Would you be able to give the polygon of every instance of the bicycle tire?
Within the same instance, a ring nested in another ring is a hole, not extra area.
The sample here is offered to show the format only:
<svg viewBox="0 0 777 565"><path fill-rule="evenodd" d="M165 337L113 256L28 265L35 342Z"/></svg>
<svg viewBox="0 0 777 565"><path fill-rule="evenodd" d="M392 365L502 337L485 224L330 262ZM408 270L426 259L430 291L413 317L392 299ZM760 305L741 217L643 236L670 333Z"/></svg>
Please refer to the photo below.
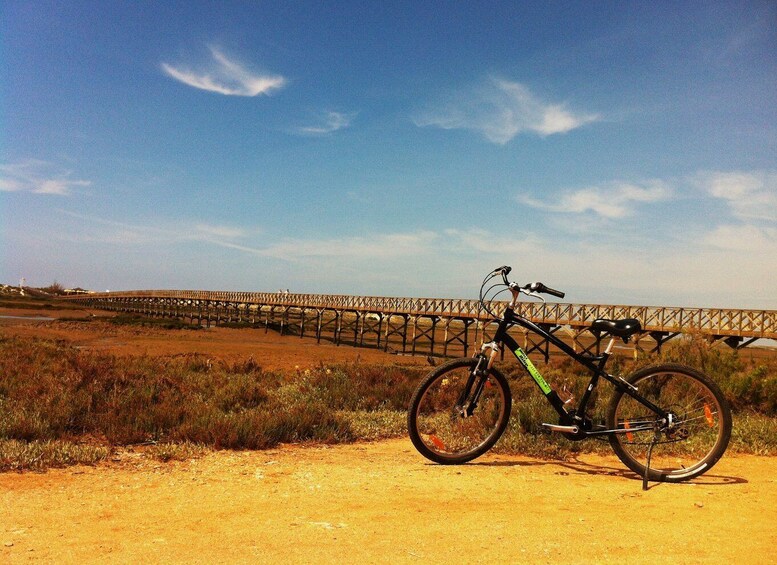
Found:
<svg viewBox="0 0 777 565"><path fill-rule="evenodd" d="M422 380L412 396L408 412L408 430L412 443L420 453L430 460L442 464L461 464L479 457L493 447L505 430L510 416L512 400L509 385L505 377L498 370L490 369L483 386L481 396L474 412L468 417L463 417L461 408L455 405L470 375L477 365L477 358L463 358L450 361L438 367ZM477 386L477 377L472 388Z"/></svg>
<svg viewBox="0 0 777 565"><path fill-rule="evenodd" d="M660 418L623 391L615 391L607 410L607 424L609 429L631 429L653 425L654 429L638 432L634 431L610 435L609 439L613 451L628 468L641 476L645 475L648 455L651 455L648 476L648 480L660 482L679 482L689 480L706 472L715 465L727 448L732 430L732 419L729 405L717 384L696 369L678 364L660 364L639 369L624 380L637 387L639 394L673 415L674 427L668 427L660 423Z"/></svg>

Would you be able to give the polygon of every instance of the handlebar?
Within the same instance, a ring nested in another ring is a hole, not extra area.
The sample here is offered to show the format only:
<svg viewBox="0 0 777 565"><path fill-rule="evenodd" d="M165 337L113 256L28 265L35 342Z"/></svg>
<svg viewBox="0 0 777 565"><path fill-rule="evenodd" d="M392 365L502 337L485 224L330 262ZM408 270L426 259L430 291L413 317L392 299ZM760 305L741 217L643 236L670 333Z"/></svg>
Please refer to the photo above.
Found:
<svg viewBox="0 0 777 565"><path fill-rule="evenodd" d="M512 268L510 266L504 265L493 270L492 273L495 274L501 274L504 282L508 285L510 284L506 276L511 272Z"/></svg>
<svg viewBox="0 0 777 565"><path fill-rule="evenodd" d="M539 293L551 295L561 299L565 298L565 292L551 288L540 282L529 283L523 286L520 286L516 283L510 283L506 276L512 271L511 267L506 265L497 268L492 271L493 275L500 274L505 284L512 289L529 294L535 294Z"/></svg>
<svg viewBox="0 0 777 565"><path fill-rule="evenodd" d="M535 282L525 286L527 286L531 292L543 293L558 297L558 298L562 299L565 297L565 293L561 291L556 290L549 287L540 282Z"/></svg>

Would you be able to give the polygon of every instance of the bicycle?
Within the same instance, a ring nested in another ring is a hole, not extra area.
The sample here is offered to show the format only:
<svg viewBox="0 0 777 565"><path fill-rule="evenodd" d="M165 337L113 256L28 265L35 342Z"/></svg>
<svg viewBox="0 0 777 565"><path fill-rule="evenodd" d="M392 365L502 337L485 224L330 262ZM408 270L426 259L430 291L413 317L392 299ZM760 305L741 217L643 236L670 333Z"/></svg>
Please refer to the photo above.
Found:
<svg viewBox="0 0 777 565"><path fill-rule="evenodd" d="M515 312L521 294L544 300L542 294L563 298L566 294L538 282L521 286L508 280L509 265L494 270L484 278L479 295L480 305L498 324L492 341L484 344L475 356L451 360L437 367L420 382L412 396L408 413L408 431L415 448L429 460L442 464L462 464L483 455L495 445L507 427L512 405L512 395L507 379L493 364L504 347L512 352L559 416L559 423L542 423L543 427L573 440L606 437L618 458L630 469L643 478L643 489L647 489L648 481L680 482L694 478L708 471L725 452L731 435L732 421L730 408L719 387L705 375L693 368L677 364L659 364L640 369L625 378L610 374L604 369L618 337L626 343L642 329L639 321L631 318L617 320L597 319L590 326L591 331L610 336L609 342L603 354L579 353L557 336ZM571 408L548 383L508 331L516 324L542 337L591 372L591 378L577 406ZM595 424L589 413L594 404L590 398L602 378L613 385L614 392L607 408L604 424ZM498 315L495 297L508 290L513 297Z"/></svg>

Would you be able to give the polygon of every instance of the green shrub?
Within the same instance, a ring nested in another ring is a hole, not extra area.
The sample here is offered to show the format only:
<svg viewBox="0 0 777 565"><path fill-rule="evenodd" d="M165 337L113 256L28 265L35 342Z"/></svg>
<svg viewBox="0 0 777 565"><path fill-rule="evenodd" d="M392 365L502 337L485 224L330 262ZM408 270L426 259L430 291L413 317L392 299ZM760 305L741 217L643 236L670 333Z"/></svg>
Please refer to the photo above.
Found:
<svg viewBox="0 0 777 565"><path fill-rule="evenodd" d="M49 294L56 295L65 295L65 290L64 286L56 281L54 281L50 286L39 289Z"/></svg>
<svg viewBox="0 0 777 565"><path fill-rule="evenodd" d="M714 380L721 388L734 409L739 410L750 409L766 414L777 415L777 360L774 356L757 359L744 360L736 350L713 345L699 335L688 335L670 341L664 349L660 357L662 361L682 363L697 368ZM648 358L641 361L647 365Z"/></svg>
<svg viewBox="0 0 777 565"><path fill-rule="evenodd" d="M403 414L420 371L389 367L384 368L353 365L317 368L285 375L265 371L252 359L216 363L199 355L168 357L119 357L103 353L80 351L61 342L13 338L0 340L0 371L5 377L0 382L0 438L31 442L74 439L85 435L103 437L113 446L150 442L188 442L220 448L266 448L281 442L313 441L332 442L357 439L350 422L363 423L365 419L345 417L349 411L393 410Z"/></svg>

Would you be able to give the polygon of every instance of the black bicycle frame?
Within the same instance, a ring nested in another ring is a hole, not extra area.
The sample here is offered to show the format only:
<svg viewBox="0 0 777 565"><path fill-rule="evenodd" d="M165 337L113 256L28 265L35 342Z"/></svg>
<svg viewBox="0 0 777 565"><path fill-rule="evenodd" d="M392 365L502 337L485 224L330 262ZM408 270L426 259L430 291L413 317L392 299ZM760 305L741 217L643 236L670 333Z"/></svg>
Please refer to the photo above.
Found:
<svg viewBox="0 0 777 565"><path fill-rule="evenodd" d="M604 369L610 354L606 353L595 356L576 352L573 348L556 336L534 323L515 314L513 308L507 307L494 336L494 342L508 347L535 382L564 423L573 424L575 419L583 419L592 392L596 387L600 377L608 380L620 391L628 395L663 418L667 417L667 412L640 395L636 388L621 378L608 374ZM575 411L574 418L571 412L567 410L563 401L545 380L520 346L507 332L515 323L544 338L577 362L592 372L591 379ZM617 433L625 430L604 430L600 431L587 432L587 435L599 435Z"/></svg>

